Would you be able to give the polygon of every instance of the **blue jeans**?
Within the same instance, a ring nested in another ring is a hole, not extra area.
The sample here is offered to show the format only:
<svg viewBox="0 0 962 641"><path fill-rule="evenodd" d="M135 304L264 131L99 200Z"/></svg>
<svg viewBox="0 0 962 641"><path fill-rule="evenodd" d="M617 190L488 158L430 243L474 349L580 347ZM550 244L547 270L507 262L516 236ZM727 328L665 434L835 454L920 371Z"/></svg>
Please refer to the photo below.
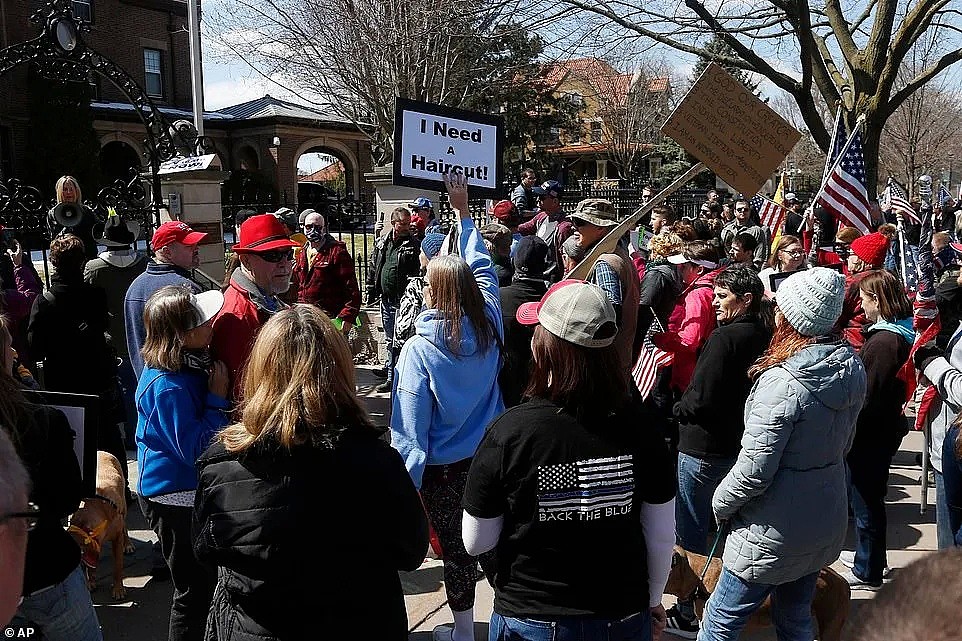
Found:
<svg viewBox="0 0 962 641"><path fill-rule="evenodd" d="M397 355L393 348L395 322L397 310L397 303L392 301L387 301L382 297L380 303L380 310L382 325L385 336L385 348L386 356L384 365L388 381L393 381L394 369Z"/></svg>
<svg viewBox="0 0 962 641"><path fill-rule="evenodd" d="M678 453L678 493L675 505L676 509L676 533L679 545L686 550L702 555L707 555L709 551L708 538L714 519L711 503L713 494L722 480L734 465L735 458L719 458L701 459L682 453Z"/></svg>
<svg viewBox="0 0 962 641"><path fill-rule="evenodd" d="M698 641L736 641L749 618L762 604L768 596L772 597L772 615L778 641L811 641L814 637L814 628L811 611L818 573L814 572L788 583L776 585L747 582L730 572L727 568L723 568L721 575L714 591L709 598L698 635Z"/></svg>
<svg viewBox="0 0 962 641"><path fill-rule="evenodd" d="M849 480L849 499L853 514L856 531L856 545L853 572L858 578L874 583L882 583L884 568L887 564L886 547L886 536L887 522L885 502L891 457L882 452L850 453L847 459L847 468Z"/></svg>
<svg viewBox="0 0 962 641"><path fill-rule="evenodd" d="M955 542L955 534L952 530L950 520L949 509L945 491L944 476L939 472L933 470L935 478L936 498L936 510L937 546L939 550L954 548Z"/></svg>
<svg viewBox="0 0 962 641"><path fill-rule="evenodd" d="M45 641L102 641L103 637L81 566L78 566L63 582L24 598L13 619L6 629L12 629L14 634L4 633L5 637L17 638L17 630L36 627L36 632L41 632Z"/></svg>
<svg viewBox="0 0 962 641"><path fill-rule="evenodd" d="M588 617L566 617L551 621L503 617L496 612L492 613L489 630L489 641L650 641L652 637L650 610L646 610L621 619L612 619Z"/></svg>

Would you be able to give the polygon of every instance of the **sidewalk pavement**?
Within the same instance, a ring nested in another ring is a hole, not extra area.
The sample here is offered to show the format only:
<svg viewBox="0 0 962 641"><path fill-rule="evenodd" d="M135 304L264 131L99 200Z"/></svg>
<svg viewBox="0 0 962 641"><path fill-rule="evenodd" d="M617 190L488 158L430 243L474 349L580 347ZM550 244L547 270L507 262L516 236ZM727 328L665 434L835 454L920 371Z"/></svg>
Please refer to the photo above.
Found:
<svg viewBox="0 0 962 641"><path fill-rule="evenodd" d="M110 556L105 553L98 569L98 587L92 595L107 641L165 641L172 589L170 580L162 581L150 577L151 543L157 539L146 525L138 507L130 506L127 523L136 551L125 559L127 600L114 603L109 592L111 565ZM934 517L934 487L929 490L929 509L925 515L919 514L920 470L914 460L922 445L922 434L914 432L906 436L891 468L888 501L888 560L894 575L898 570L924 554L936 550ZM428 559L417 571L401 574L408 616L411 641L430 641L434 626L453 621L443 588L441 561ZM357 366L358 395L363 398L376 424L388 426L390 417L390 396L372 391L380 380L371 373L372 366ZM475 610L476 640L487 639L487 622L490 618L493 596L490 586L484 581L478 584ZM858 616L858 607L874 594L866 591L853 591L851 620ZM776 639L772 628L742 636L751 641L766 641ZM130 451L128 461L132 479L136 477L136 455ZM853 550L854 537L850 526L846 549ZM674 601L673 597L665 597L666 607ZM841 571L841 564L832 566Z"/></svg>

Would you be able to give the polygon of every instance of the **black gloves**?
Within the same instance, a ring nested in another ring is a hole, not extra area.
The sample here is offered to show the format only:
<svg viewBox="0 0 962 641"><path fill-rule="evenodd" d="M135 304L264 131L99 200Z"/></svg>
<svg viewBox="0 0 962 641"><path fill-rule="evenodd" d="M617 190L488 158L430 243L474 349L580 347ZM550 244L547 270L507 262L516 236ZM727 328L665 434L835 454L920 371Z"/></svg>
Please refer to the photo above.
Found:
<svg viewBox="0 0 962 641"><path fill-rule="evenodd" d="M916 351L913 358L914 364L919 371L923 371L932 361L944 355L944 351L933 342L929 342L919 347Z"/></svg>

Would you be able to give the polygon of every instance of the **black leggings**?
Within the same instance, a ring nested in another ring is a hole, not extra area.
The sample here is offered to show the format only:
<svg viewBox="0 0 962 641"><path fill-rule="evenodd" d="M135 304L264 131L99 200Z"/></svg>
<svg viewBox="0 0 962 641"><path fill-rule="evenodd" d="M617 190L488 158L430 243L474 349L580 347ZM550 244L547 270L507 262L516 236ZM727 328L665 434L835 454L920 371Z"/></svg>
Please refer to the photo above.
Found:
<svg viewBox="0 0 962 641"><path fill-rule="evenodd" d="M426 466L422 478L421 494L429 520L437 535L442 548L444 585L450 608L454 611L464 611L472 608L475 600L475 585L480 577L476 565L480 564L489 581L493 580L494 558L492 551L475 558L466 553L462 537L462 500L471 458L451 464Z"/></svg>

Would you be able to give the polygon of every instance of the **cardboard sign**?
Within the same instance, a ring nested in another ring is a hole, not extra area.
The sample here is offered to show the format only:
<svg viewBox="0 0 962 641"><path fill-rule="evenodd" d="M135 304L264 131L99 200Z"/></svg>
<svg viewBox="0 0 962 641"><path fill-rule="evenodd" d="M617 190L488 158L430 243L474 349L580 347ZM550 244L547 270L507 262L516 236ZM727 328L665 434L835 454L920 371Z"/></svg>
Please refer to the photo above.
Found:
<svg viewBox="0 0 962 641"><path fill-rule="evenodd" d="M161 163L158 174L168 174L208 169L216 157L213 153L208 155L184 157L177 157Z"/></svg>
<svg viewBox="0 0 962 641"><path fill-rule="evenodd" d="M705 70L666 122L661 131L676 141L688 152L701 161L719 177L746 196L754 196L784 160L802 135L766 104L756 97L720 65L712 63Z"/></svg>
<svg viewBox="0 0 962 641"><path fill-rule="evenodd" d="M436 191L443 188L443 174L448 173L462 173L466 178L473 195L497 198L502 196L504 129L503 118L398 98L396 104L394 143L394 184Z"/></svg>

